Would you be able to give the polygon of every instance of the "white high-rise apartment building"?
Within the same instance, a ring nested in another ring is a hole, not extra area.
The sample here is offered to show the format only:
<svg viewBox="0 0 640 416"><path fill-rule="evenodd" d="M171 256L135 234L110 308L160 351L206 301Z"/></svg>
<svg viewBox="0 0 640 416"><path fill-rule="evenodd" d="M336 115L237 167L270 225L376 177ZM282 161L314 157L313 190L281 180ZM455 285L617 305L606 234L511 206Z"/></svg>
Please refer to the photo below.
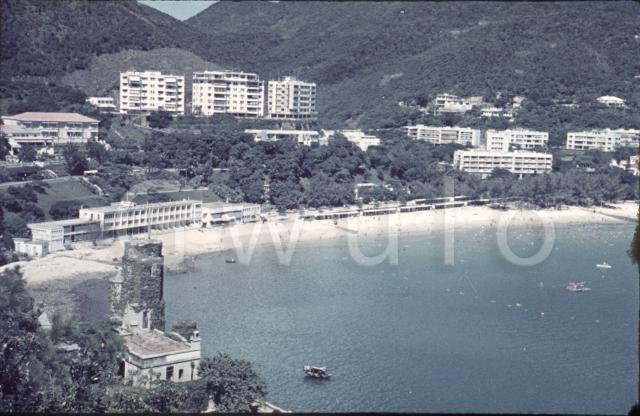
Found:
<svg viewBox="0 0 640 416"><path fill-rule="evenodd" d="M497 152L482 150L459 150L454 152L454 166L458 169L467 172L480 175L484 178L490 175L494 169L505 169L521 177L524 175L551 172L553 156L551 154L526 151L506 152Z"/></svg>
<svg viewBox="0 0 640 416"><path fill-rule="evenodd" d="M276 81L272 80L268 82L268 93L267 114L269 118L278 119L291 119L295 120L304 119L313 119L317 117L316 106L316 84L298 80L292 77L285 77Z"/></svg>
<svg viewBox="0 0 640 416"><path fill-rule="evenodd" d="M533 149L537 147L543 147L547 145L549 137L548 132L544 132L521 129L511 129L502 131L492 130L486 130L486 149L492 151L510 151L509 145L516 145L523 149Z"/></svg>
<svg viewBox="0 0 640 416"><path fill-rule="evenodd" d="M194 72L193 76L192 97L192 114L210 116L217 114L227 114L239 117L264 117L264 82L260 80L257 74L231 71L205 71L201 72Z"/></svg>
<svg viewBox="0 0 640 416"><path fill-rule="evenodd" d="M640 137L640 130L625 130L621 129L615 130L605 129L607 130L597 130L578 132L571 132L567 133L566 149L583 150L595 149L607 152L612 152L618 147L622 146L635 147L639 147Z"/></svg>
<svg viewBox="0 0 640 416"><path fill-rule="evenodd" d="M184 95L185 81L183 76L164 74L160 72L149 71L141 72L129 71L120 73L120 111L123 113L157 111L165 111L180 114L184 114Z"/></svg>
<svg viewBox="0 0 640 416"><path fill-rule="evenodd" d="M417 140L424 140L437 145L453 143L457 144L466 145L479 146L481 133L480 130L458 127L437 127L421 125L417 125L413 126L406 126L402 128L410 138Z"/></svg>

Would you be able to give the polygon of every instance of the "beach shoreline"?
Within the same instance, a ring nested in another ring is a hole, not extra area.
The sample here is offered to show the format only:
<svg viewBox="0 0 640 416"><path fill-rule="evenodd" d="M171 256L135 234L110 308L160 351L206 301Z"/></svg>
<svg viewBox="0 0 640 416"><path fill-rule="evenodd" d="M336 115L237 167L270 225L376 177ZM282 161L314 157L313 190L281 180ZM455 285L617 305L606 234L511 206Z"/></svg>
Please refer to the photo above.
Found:
<svg viewBox="0 0 640 416"><path fill-rule="evenodd" d="M211 229L182 229L139 235L135 238L148 238L162 240L166 271L177 272L189 270L185 261L204 254L235 250L235 257L248 258L255 248L273 244L278 256L295 255L295 243L300 242L319 241L353 236L362 237L379 237L387 233L400 235L439 232L446 230L459 231L471 229L492 229L500 226L517 227L528 226L539 227L550 224L557 227L585 224L622 224L636 221L638 208L635 202L624 202L613 208L591 207L566 207L560 210L552 209L536 210L522 209L498 210L483 206L469 206L443 210L425 211L375 216L364 216L335 220L298 220L296 214L290 214L285 220L271 220L264 223L251 223ZM0 270L20 266L28 285L37 285L56 280L67 280L79 283L99 275L106 279L118 271L127 238L102 242L98 246L88 245L80 246L72 250L52 253L45 257L4 265Z"/></svg>

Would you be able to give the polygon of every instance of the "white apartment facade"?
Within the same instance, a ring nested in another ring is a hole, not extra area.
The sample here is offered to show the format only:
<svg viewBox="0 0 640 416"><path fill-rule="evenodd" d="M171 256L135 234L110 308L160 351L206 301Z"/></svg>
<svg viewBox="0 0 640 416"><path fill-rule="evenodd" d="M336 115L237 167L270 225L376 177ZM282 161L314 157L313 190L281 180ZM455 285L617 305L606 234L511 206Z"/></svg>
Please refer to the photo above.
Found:
<svg viewBox="0 0 640 416"><path fill-rule="evenodd" d="M481 131L474 129L459 127L439 127L419 125L407 126L403 127L404 132L411 138L415 140L422 140L430 142L437 145L454 143L464 145L470 145L475 147L480 145Z"/></svg>
<svg viewBox="0 0 640 416"><path fill-rule="evenodd" d="M189 200L143 204L138 205L132 202L117 202L105 207L85 208L79 210L79 218L98 223L100 231L100 238L111 238L148 232L154 230L200 225L202 218L202 201Z"/></svg>
<svg viewBox="0 0 640 416"><path fill-rule="evenodd" d="M86 99L87 103L101 110L106 111L116 111L116 103L114 97L104 96L91 96Z"/></svg>
<svg viewBox="0 0 640 416"><path fill-rule="evenodd" d="M157 71L146 71L142 72L130 71L120 73L120 89L119 93L120 113L128 113L158 111L164 111L179 114L184 114L185 104L185 81L184 76L168 74L163 74Z"/></svg>
<svg viewBox="0 0 640 416"><path fill-rule="evenodd" d="M357 146L363 151L367 150L369 146L376 146L380 145L380 139L375 136L366 134L360 130L342 130L341 132L344 137L349 141L353 143Z"/></svg>
<svg viewBox="0 0 640 416"><path fill-rule="evenodd" d="M605 129L607 130L596 130L577 132L567 132L566 148L576 150L585 150L596 149L605 152L611 152L620 146L635 147L639 147L640 137L640 130L625 130L621 129L615 130Z"/></svg>
<svg viewBox="0 0 640 416"><path fill-rule="evenodd" d="M3 125L0 126L0 131L7 136L13 154L22 145L49 146L72 144L84 144L90 139L98 139L98 120L76 113L25 112L12 116L2 116Z"/></svg>
<svg viewBox="0 0 640 416"><path fill-rule="evenodd" d="M510 145L516 145L523 149L533 149L537 147L547 147L549 136L548 132L544 132L521 129L511 129L502 131L494 130L486 130L486 149L490 151L510 151Z"/></svg>
<svg viewBox="0 0 640 416"><path fill-rule="evenodd" d="M552 154L526 151L506 152L497 152L482 150L458 150L454 152L454 166L458 169L469 173L481 175L484 178L490 175L494 169L505 169L521 177L525 175L546 173L551 171L553 158Z"/></svg>
<svg viewBox="0 0 640 416"><path fill-rule="evenodd" d="M267 117L274 119L298 120L313 119L317 118L316 103L316 84L298 80L292 77L285 77L279 80L272 80L268 81L267 107Z"/></svg>
<svg viewBox="0 0 640 416"><path fill-rule="evenodd" d="M231 71L204 71L193 73L192 98L192 113L196 115L211 116L218 114L227 114L238 117L260 117L264 116L265 95L264 90L264 82L260 80L257 74Z"/></svg>

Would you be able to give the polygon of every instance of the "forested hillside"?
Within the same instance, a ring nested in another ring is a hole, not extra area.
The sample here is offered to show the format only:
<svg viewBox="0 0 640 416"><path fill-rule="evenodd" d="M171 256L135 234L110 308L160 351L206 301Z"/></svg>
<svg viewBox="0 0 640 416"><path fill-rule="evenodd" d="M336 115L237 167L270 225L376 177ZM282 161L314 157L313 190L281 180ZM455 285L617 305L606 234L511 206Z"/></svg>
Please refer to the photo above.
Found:
<svg viewBox="0 0 640 416"><path fill-rule="evenodd" d="M221 1L188 20L188 24L215 37L229 39L228 46L238 53L232 60L225 54L216 62L260 72L263 76L292 73L319 83L318 97L321 121L337 124L358 119L365 112L381 118L399 110L397 101L414 99L419 94L430 96L446 91L463 95L483 95L490 99L499 91L506 95L522 94L534 101L548 104L552 100L587 102L598 96L608 94L620 96L637 105L640 100L640 67L640 30L638 24L640 4L633 2L373 2L241 2Z"/></svg>
<svg viewBox="0 0 640 416"><path fill-rule="evenodd" d="M3 112L12 112L28 110L59 111L62 105L85 102L83 93L62 84L59 79L66 74L79 70L87 69L96 56L130 50L140 50L144 51L168 47L183 49L203 57L209 49L208 36L159 11L139 4L133 0L119 1L4 0L0 2L1 12L0 54L0 96L3 102Z"/></svg>

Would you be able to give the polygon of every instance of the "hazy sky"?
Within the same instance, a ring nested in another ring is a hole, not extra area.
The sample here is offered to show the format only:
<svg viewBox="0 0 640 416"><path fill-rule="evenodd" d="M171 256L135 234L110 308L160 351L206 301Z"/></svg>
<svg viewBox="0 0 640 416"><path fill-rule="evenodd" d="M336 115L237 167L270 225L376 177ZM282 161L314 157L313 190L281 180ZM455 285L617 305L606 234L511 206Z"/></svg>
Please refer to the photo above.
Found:
<svg viewBox="0 0 640 416"><path fill-rule="evenodd" d="M196 1L187 0L183 1L146 0L137 0L143 4L155 8L180 20L184 20L200 12L217 1L216 0Z"/></svg>

